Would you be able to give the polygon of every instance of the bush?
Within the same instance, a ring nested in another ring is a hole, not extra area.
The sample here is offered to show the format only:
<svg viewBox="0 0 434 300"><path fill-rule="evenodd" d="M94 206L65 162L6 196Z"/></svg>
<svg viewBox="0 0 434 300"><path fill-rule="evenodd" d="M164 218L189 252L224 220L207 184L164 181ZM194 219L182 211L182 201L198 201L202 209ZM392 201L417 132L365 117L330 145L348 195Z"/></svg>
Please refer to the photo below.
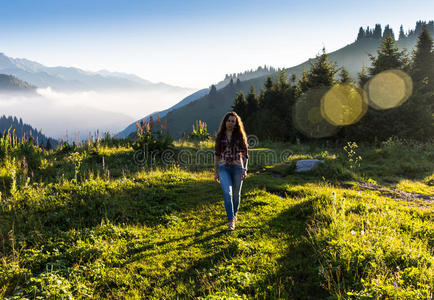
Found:
<svg viewBox="0 0 434 300"><path fill-rule="evenodd" d="M68 142L64 142L61 146L58 147L55 153L59 155L62 155L70 153L75 151L77 147L76 146L74 142L71 146Z"/></svg>
<svg viewBox="0 0 434 300"><path fill-rule="evenodd" d="M207 140L211 137L209 133L207 131L207 123L200 120L199 120L197 121L196 122L196 128L194 124L192 125L193 129L189 136L189 139L193 141L202 141Z"/></svg>
<svg viewBox="0 0 434 300"><path fill-rule="evenodd" d="M145 120L141 121L140 124L136 122L137 134L137 140L133 143L132 148L137 151L137 150L141 150L160 153L167 149L174 149L173 142L173 138L167 133L165 122L163 125L158 117L155 125L151 116L149 123ZM158 126L160 128L153 128Z"/></svg>

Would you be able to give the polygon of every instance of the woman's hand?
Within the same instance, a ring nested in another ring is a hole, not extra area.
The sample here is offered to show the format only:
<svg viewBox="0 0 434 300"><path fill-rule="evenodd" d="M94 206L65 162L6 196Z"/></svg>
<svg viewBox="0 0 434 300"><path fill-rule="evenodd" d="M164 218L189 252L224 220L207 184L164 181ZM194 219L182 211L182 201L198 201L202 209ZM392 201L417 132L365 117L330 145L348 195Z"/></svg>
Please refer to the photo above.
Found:
<svg viewBox="0 0 434 300"><path fill-rule="evenodd" d="M247 170L243 169L242 171L241 180L244 180L247 176Z"/></svg>
<svg viewBox="0 0 434 300"><path fill-rule="evenodd" d="M218 183L220 184L220 181L218 172L215 172L214 176L214 180Z"/></svg>

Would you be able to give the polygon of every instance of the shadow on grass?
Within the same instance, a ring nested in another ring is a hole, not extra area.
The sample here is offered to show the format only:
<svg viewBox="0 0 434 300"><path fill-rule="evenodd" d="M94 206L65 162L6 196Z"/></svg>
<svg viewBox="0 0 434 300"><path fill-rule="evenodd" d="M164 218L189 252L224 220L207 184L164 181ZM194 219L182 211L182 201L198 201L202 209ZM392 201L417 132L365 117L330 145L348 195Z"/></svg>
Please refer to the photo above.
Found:
<svg viewBox="0 0 434 300"><path fill-rule="evenodd" d="M135 161L134 156L134 152L132 149L131 151L117 152L107 156L101 155L98 153L92 153L82 161L78 178L88 178L90 173L92 173L96 176L99 175L104 177L109 169L111 178L118 178L124 175L132 174L142 169L145 166ZM53 164L39 170L35 174L34 181L41 181L47 183L53 183L58 182L58 178L73 179L75 175L75 166L73 162L67 160L67 157L73 153L60 154L56 153L53 153L47 157L48 160L53 162ZM103 163L103 156L104 158L104 166Z"/></svg>
<svg viewBox="0 0 434 300"><path fill-rule="evenodd" d="M129 264L147 257L145 252L155 248L163 247L172 243L187 240L191 238L191 242L177 246L178 247L162 250L164 251L158 251L158 254L165 254L172 251L179 251L186 250L193 246L201 245L208 242L220 237L226 233L226 230L220 230L214 233L207 235L204 237L202 236L206 233L216 228L213 227L209 227L201 230L197 233L188 235L183 235L180 237L168 239L160 242L145 245L131 248L126 252L125 256L130 258L123 262L122 266Z"/></svg>
<svg viewBox="0 0 434 300"><path fill-rule="evenodd" d="M279 260L279 270L267 279L268 284L279 290L280 297L294 299L323 299L327 297L327 292L321 286L321 279L318 274L319 266L313 249L307 239L307 230L306 225L313 210L311 201L306 201L295 205L288 209L282 212L270 221L268 225L272 234L283 233L289 237L288 242L288 247L283 255Z"/></svg>
<svg viewBox="0 0 434 300"><path fill-rule="evenodd" d="M198 198L202 195L214 195L218 193L220 188L216 183L199 181L186 178L177 182L165 182L154 184L143 181L124 183L118 181L114 183L101 182L58 185L43 190L36 200L31 198L35 195L22 193L12 206L0 213L0 237L3 242L3 251L5 255L11 248L11 240L7 237L11 234L25 238L27 243L31 245L45 240L49 237L56 237L59 233L73 229L79 230L98 226L103 220L113 224L139 224L149 226L165 225L171 220L166 217L175 212L187 212L200 206L215 202L215 197Z"/></svg>
<svg viewBox="0 0 434 300"><path fill-rule="evenodd" d="M329 295L321 286L321 279L318 274L317 260L313 250L307 239L306 224L313 212L312 201L306 201L294 205L280 213L266 223L259 226L249 226L243 225L234 232L227 233L225 229L205 236L205 232L212 231L209 227L195 234L182 237L182 239L194 238L191 242L179 246L175 249L168 249L158 253L160 254L175 250L187 250L191 247L198 247L202 249L209 249L210 255L193 261L187 268L173 272L169 278L164 280L157 287L175 289L178 282L190 283L189 288L189 294L177 294L177 296L206 296L214 291L222 291L226 288L236 289L237 295L246 294L249 298L286 299L324 299ZM240 253L237 243L222 244L213 249L213 243L219 240L227 234L242 239L254 239L258 232L271 236L281 236L289 243L282 256L277 261L279 267L277 271L264 277L262 281L258 281L253 285L243 287L241 283L223 282L218 276L228 276L225 268L219 273L207 276L211 269L221 265L229 266L234 264L234 260ZM258 206L268 206L270 202L260 201L244 201L242 211L258 210ZM147 244L144 248L136 248L133 253L141 253L132 257L127 263L132 263L145 257L145 252L155 246ZM159 247L181 239L177 238L155 244ZM153 289L146 291L152 294ZM247 187L246 192L250 191ZM171 264L170 260L167 265Z"/></svg>

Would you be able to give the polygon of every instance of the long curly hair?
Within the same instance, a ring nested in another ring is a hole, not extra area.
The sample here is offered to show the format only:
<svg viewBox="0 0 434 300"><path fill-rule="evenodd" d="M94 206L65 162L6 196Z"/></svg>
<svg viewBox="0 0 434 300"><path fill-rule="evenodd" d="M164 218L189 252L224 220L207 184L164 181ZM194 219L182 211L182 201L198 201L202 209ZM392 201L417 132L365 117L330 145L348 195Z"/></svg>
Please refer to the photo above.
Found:
<svg viewBox="0 0 434 300"><path fill-rule="evenodd" d="M240 116L234 111L230 111L225 114L220 124L218 131L216 135L216 148L221 151L221 140L223 136L226 132L226 123L229 117L233 115L236 119L236 123L232 135L230 144L230 148L233 149L237 142L239 147L248 147L247 136L245 132L244 126Z"/></svg>

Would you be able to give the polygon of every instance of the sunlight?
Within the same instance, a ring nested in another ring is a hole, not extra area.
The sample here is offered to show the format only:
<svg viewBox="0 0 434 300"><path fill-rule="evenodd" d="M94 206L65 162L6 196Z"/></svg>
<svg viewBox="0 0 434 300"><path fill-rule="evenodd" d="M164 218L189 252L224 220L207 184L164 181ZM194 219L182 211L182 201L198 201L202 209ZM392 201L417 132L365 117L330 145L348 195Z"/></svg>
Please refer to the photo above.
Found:
<svg viewBox="0 0 434 300"><path fill-rule="evenodd" d="M401 70L386 70L376 75L367 83L366 88L369 98L369 104L374 108L380 110L388 109L402 105L410 96L412 94L413 86L411 77Z"/></svg>
<svg viewBox="0 0 434 300"><path fill-rule="evenodd" d="M361 89L349 84L339 84L332 87L324 96L321 100L321 114L328 122L334 125L339 126L351 125L359 121L366 112L368 107L367 98L366 93Z"/></svg>

